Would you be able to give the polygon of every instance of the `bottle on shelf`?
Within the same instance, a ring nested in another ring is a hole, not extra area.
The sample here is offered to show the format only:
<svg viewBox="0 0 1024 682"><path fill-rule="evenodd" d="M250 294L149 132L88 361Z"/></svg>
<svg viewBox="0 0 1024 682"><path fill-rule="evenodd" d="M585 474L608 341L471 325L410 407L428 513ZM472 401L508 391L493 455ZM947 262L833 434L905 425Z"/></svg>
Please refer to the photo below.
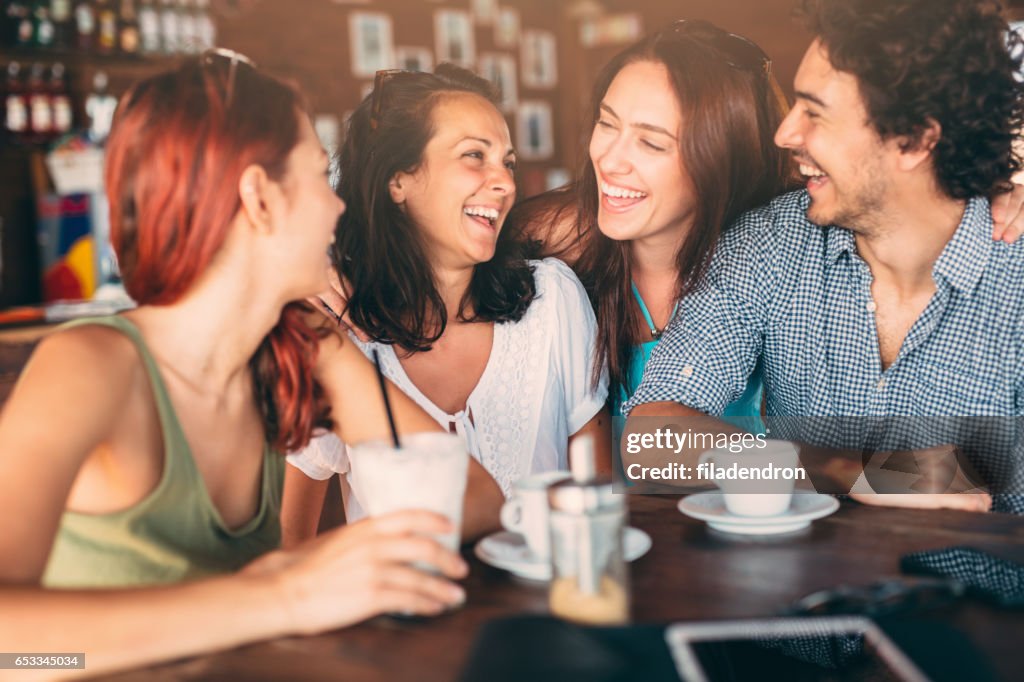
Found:
<svg viewBox="0 0 1024 682"><path fill-rule="evenodd" d="M49 49L53 47L55 39L55 27L50 12L49 0L35 0L32 10L33 22L33 44L37 47L45 49Z"/></svg>
<svg viewBox="0 0 1024 682"><path fill-rule="evenodd" d="M72 46L73 38L72 4L71 0L51 0L50 5L50 15L54 25L55 31L54 45L62 50Z"/></svg>
<svg viewBox="0 0 1024 682"><path fill-rule="evenodd" d="M29 131L29 122L28 103L21 65L16 61L10 61L7 67L5 89L5 132L9 138L18 143L26 141Z"/></svg>
<svg viewBox="0 0 1024 682"><path fill-rule="evenodd" d="M112 0L96 0L97 32L96 46L99 53L110 54L116 50L118 41L118 26L117 15Z"/></svg>
<svg viewBox="0 0 1024 682"><path fill-rule="evenodd" d="M179 53L192 54L199 52L198 45L198 23L196 14L194 4L188 0L178 0L178 29L179 33L178 40L178 49Z"/></svg>
<svg viewBox="0 0 1024 682"><path fill-rule="evenodd" d="M73 126L73 111L67 83L65 67L63 63L58 62L53 65L50 72L49 92L52 115L52 125L54 137L60 137L70 132Z"/></svg>
<svg viewBox="0 0 1024 682"><path fill-rule="evenodd" d="M141 52L145 54L155 54L161 52L161 31L159 14L155 0L141 0L138 15L141 44Z"/></svg>
<svg viewBox="0 0 1024 682"><path fill-rule="evenodd" d="M96 13L93 0L77 0L74 9L75 45L79 50L89 51L94 48L96 36Z"/></svg>
<svg viewBox="0 0 1024 682"><path fill-rule="evenodd" d="M35 37L35 27L34 16L30 4L21 0L12 0L9 5L7 14L11 27L12 42L15 47L28 47L32 45Z"/></svg>
<svg viewBox="0 0 1024 682"><path fill-rule="evenodd" d="M162 52L166 54L176 54L179 50L179 20L178 9L175 0L161 0L160 20Z"/></svg>
<svg viewBox="0 0 1024 682"><path fill-rule="evenodd" d="M113 117L117 104L117 99L107 92L108 78L105 72L97 71L93 80L93 90L86 99L85 110L88 121L88 136L93 142L102 145L109 134Z"/></svg>
<svg viewBox="0 0 1024 682"><path fill-rule="evenodd" d="M121 52L127 55L137 55L141 48L140 28L134 0L120 0L119 7L120 11L119 34L118 45Z"/></svg>
<svg viewBox="0 0 1024 682"><path fill-rule="evenodd" d="M195 0L196 4L197 14L199 51L204 51L216 47L216 36L217 30L211 14L209 0Z"/></svg>
<svg viewBox="0 0 1024 682"><path fill-rule="evenodd" d="M41 144L50 140L53 134L53 119L50 96L45 76L46 70L42 63L36 62L31 65L27 88L28 92L30 141L36 144Z"/></svg>

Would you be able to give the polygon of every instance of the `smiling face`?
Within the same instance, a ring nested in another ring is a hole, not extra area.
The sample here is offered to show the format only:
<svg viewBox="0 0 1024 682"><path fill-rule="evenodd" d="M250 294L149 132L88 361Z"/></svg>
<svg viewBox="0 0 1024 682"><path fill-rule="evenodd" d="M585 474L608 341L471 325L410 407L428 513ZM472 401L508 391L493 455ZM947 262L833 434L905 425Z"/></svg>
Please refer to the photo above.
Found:
<svg viewBox="0 0 1024 682"><path fill-rule="evenodd" d="M422 235L433 267L464 268L488 261L494 256L498 236L505 219L515 200L515 186L513 176L515 157L508 128L503 117L489 101L475 94L460 93L441 96L431 111L433 135L425 147L420 164L413 173L397 173L389 185L392 198L403 210Z"/></svg>
<svg viewBox="0 0 1024 682"><path fill-rule="evenodd" d="M592 134L589 151L597 179L599 196L598 225L602 233L614 240L665 240L678 244L693 221L694 202L693 184L682 162L679 142L683 123L678 100L667 69L660 62L641 61L627 64L613 79L600 105L600 114Z"/></svg>
<svg viewBox="0 0 1024 682"><path fill-rule="evenodd" d="M871 125L854 75L834 70L829 60L827 50L816 40L807 50L795 78L796 103L778 129L775 140L779 146L792 149L801 172L807 179L807 188L811 201L806 216L818 225L836 225L863 233L873 233L883 225L888 189L892 185L899 149L894 141L883 141Z"/></svg>
<svg viewBox="0 0 1024 682"><path fill-rule="evenodd" d="M279 224L283 225L282 238L288 241L287 248L281 249L292 257L290 268L296 277L305 279L295 284L295 296L299 298L321 292L329 288L327 273L330 263L327 251L333 242L337 221L345 209L345 204L333 191L328 181L328 159L307 117L300 114L299 141L289 154L286 173L280 183L284 199Z"/></svg>

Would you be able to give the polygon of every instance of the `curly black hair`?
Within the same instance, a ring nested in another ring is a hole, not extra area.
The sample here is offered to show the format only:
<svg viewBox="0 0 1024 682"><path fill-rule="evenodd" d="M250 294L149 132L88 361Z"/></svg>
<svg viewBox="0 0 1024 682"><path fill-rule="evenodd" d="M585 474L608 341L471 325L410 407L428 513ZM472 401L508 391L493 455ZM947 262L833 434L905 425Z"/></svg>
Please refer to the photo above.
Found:
<svg viewBox="0 0 1024 682"><path fill-rule="evenodd" d="M354 325L376 342L394 344L408 352L426 352L444 334L449 314L436 285L419 230L391 198L386 185L399 171L412 172L421 165L424 149L436 131L431 112L447 96L470 93L497 104L493 85L473 73L451 64L442 64L432 73L398 72L380 84L382 92L368 95L353 113L339 154L340 180L337 192L348 206L338 223L332 257L335 268L351 287L346 310ZM512 232L502 229L491 261L476 264L469 288L457 312L458 319L471 322L515 322L522 318L536 295L532 268L526 259L525 247Z"/></svg>
<svg viewBox="0 0 1024 682"><path fill-rule="evenodd" d="M931 120L941 125L941 136L932 152L937 183L951 198L961 199L1008 190L1010 177L1021 168L1021 159L1012 147L1024 120L1024 88L1019 77L1021 38L1010 30L995 0L803 0L797 12L827 50L831 65L856 77L870 122L882 137L907 136L906 148L915 148Z"/></svg>

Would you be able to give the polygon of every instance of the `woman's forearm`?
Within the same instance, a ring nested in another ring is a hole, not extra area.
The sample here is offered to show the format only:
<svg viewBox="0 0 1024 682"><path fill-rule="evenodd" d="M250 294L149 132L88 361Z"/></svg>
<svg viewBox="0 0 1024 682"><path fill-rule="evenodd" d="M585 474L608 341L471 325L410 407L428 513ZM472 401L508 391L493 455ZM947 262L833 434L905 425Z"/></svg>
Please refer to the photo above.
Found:
<svg viewBox="0 0 1024 682"><path fill-rule="evenodd" d="M8 651L37 652L84 652L86 669L77 671L81 675L94 675L101 672L150 664L222 649L286 634L289 628L284 599L280 597L273 576L243 573L166 587L108 590L55 590L36 587L0 586L0 641ZM54 670L40 671L47 678L54 677Z"/></svg>
<svg viewBox="0 0 1024 682"><path fill-rule="evenodd" d="M295 467L286 464L285 482L281 509L282 547L291 548L316 536L329 484L334 479L314 480Z"/></svg>

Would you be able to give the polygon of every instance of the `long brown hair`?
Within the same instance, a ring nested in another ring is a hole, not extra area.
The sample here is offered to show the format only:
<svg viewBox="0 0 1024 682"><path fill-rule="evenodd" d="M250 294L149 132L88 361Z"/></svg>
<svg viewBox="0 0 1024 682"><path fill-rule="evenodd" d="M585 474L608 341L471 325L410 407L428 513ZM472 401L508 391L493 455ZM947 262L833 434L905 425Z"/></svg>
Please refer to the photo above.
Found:
<svg viewBox="0 0 1024 682"><path fill-rule="evenodd" d="M465 69L449 64L440 64L434 73L398 72L378 81L377 90L366 98L353 113L339 156L340 173L339 194L348 207L339 221L332 255L335 267L351 286L346 310L354 325L376 342L395 344L409 352L427 351L445 332L448 316L418 229L389 195L388 183L399 171L412 172L422 164L424 150L436 132L432 113L442 98L469 93L496 103L493 85ZM493 258L476 266L457 316L466 321L507 322L521 319L536 294L533 276L522 246L511 231L501 229Z"/></svg>
<svg viewBox="0 0 1024 682"><path fill-rule="evenodd" d="M110 208L111 235L127 291L138 304L168 305L182 297L208 267L226 239L232 219L241 207L236 189L243 170L253 163L262 166L272 180L285 176L289 154L298 143L303 106L297 90L236 59L213 53L186 61L180 68L139 81L121 100L108 142L105 178ZM329 425L322 389L312 377L317 347L316 334L305 324L299 304L289 304L250 362L255 394L267 440L281 451L296 449L307 443L314 426Z"/></svg>
<svg viewBox="0 0 1024 682"><path fill-rule="evenodd" d="M598 328L596 362L606 362L612 382L625 383L631 348L642 341L644 331L633 300L629 242L611 240L597 228L599 193L594 165L587 153L590 134L600 115L600 106L615 76L630 63L649 61L666 66L684 121L679 142L681 158L695 188L694 222L676 256L678 297L685 296L699 286L722 230L746 211L763 204L785 190L793 179L790 155L774 145L773 136L785 113L785 100L770 74L770 63L745 69L728 50L737 41L746 41L705 22L678 22L620 52L600 71L593 88L590 122L584 137L579 171L573 185L521 203L513 215L518 230L538 234L537 224L560 221L573 212L577 238L543 250L550 256L573 249L578 255L574 268L586 288L597 314Z"/></svg>

